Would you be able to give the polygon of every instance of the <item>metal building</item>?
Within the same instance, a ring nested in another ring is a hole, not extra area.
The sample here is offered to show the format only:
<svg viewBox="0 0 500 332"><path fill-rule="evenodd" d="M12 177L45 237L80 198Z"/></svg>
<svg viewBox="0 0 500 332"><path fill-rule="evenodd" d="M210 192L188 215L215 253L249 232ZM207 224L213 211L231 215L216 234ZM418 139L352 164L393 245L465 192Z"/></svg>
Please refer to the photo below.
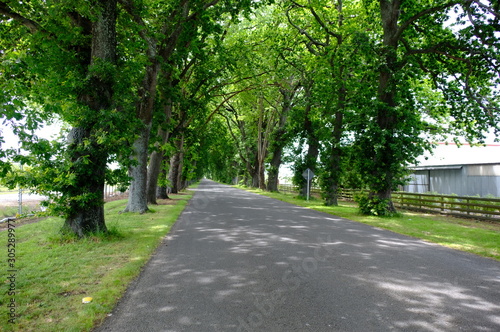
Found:
<svg viewBox="0 0 500 332"><path fill-rule="evenodd" d="M432 192L443 194L455 194L459 196L471 196L490 197L488 196L500 197L500 162L493 164L471 164L440 166L425 166L412 168L413 172L411 181L408 185L404 186L404 191L421 193Z"/></svg>
<svg viewBox="0 0 500 332"><path fill-rule="evenodd" d="M442 144L437 147L432 156L426 156L427 159L422 158L420 164L410 168L413 172L410 183L402 188L404 191L421 193L432 192L443 194L454 194L461 196L500 197L500 145L496 144L490 144L484 147L478 147L462 146L460 148L453 144Z"/></svg>

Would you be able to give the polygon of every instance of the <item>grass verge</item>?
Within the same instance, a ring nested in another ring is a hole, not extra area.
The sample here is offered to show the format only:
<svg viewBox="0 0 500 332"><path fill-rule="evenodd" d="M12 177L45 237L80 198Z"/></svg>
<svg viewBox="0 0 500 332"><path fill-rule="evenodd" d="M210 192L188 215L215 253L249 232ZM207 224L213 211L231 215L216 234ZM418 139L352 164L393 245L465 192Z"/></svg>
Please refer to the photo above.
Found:
<svg viewBox="0 0 500 332"><path fill-rule="evenodd" d="M0 206L0 218L3 218L17 216L19 210L18 206ZM40 211L40 205L37 203L29 203L27 204L23 204L22 209L23 215L28 214L35 213Z"/></svg>
<svg viewBox="0 0 500 332"><path fill-rule="evenodd" d="M0 331L89 331L95 325L100 323L113 308L132 280L137 277L143 267L181 213L192 195L188 194L171 195L172 201L162 201L158 206L152 206L152 212L140 215L133 213L119 213L125 208L126 200L113 201L105 204L106 222L110 231L107 235L97 234L82 240L60 235L59 230L64 222L57 218L49 218L34 224L29 224L15 229L15 249L14 276L15 294L8 295L13 285L10 280L6 280L0 295L1 314ZM6 265L8 254L6 245L4 246L3 273L9 278L11 267ZM14 300L16 318L14 323L8 321L9 305ZM4 230L0 235L4 244L8 244L9 232ZM92 302L85 304L81 303L84 297L93 297Z"/></svg>
<svg viewBox="0 0 500 332"><path fill-rule="evenodd" d="M264 195L296 205L309 208L373 226L388 230L452 248L495 259L500 261L500 224L459 218L403 211L399 216L391 217L378 217L361 215L358 211L356 204L349 202L340 202L339 206L325 206L322 200L313 198L309 201L297 198L295 194L271 193L256 189L251 189L239 186L238 188Z"/></svg>

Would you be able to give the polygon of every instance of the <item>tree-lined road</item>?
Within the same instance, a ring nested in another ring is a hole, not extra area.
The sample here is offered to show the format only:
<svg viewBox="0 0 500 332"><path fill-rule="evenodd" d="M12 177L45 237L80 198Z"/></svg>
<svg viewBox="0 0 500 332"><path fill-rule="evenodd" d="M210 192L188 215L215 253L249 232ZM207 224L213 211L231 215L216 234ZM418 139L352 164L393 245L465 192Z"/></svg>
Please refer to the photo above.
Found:
<svg viewBox="0 0 500 332"><path fill-rule="evenodd" d="M500 263L322 213L204 180L170 234L137 280L130 288L112 315L98 331L315 331L500 331Z"/></svg>

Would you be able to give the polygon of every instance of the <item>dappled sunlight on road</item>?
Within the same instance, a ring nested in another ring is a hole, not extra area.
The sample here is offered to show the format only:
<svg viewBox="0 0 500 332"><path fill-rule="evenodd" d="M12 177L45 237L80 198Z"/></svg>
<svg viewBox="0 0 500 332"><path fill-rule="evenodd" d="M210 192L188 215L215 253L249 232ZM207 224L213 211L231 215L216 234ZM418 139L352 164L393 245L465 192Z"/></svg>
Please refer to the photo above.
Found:
<svg viewBox="0 0 500 332"><path fill-rule="evenodd" d="M495 262L329 215L215 184L209 184L201 187L166 241L163 250L151 260L147 269L154 272L142 274L125 298L134 301L133 309L123 309L113 331L123 330L140 316L145 330L180 331L312 331L316 332L329 331L500 331L500 266Z"/></svg>
<svg viewBox="0 0 500 332"><path fill-rule="evenodd" d="M393 325L404 330L415 329L422 331L448 331L461 326L469 326L468 331L496 331L495 325L500 326L500 303L485 299L477 295L474 290L460 285L460 280L442 281L425 281L431 277L406 280L383 275L371 274L369 278L362 276L356 278L365 283L381 289L388 294L408 312L407 316L423 316L419 318L393 321Z"/></svg>

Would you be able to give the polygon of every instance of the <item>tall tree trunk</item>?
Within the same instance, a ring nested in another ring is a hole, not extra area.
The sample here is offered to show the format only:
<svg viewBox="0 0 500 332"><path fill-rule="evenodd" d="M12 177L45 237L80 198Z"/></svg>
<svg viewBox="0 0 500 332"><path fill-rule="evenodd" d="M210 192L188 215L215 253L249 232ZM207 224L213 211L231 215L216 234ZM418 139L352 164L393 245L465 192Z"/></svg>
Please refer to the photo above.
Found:
<svg viewBox="0 0 500 332"><path fill-rule="evenodd" d="M164 183L164 181L162 181L163 184L157 186L156 195L157 199L169 199L168 192L168 188ZM167 165L169 165L169 160L168 156L164 155L161 164L162 164L161 169L160 176L159 176L162 180L166 180L168 176Z"/></svg>
<svg viewBox="0 0 500 332"><path fill-rule="evenodd" d="M181 138L176 141L177 149L171 160L169 176L169 180L171 184L171 193L176 194L180 191L180 179L182 168L182 163L183 151L182 153L184 137L182 134Z"/></svg>
<svg viewBox="0 0 500 332"><path fill-rule="evenodd" d="M379 199L384 199L388 201L387 208L389 212L396 212L395 208L391 199L392 185L394 175L391 170L393 161L392 157L396 151L393 151L394 131L398 124L398 119L395 113L397 104L395 99L396 95L397 84L395 81L394 72L397 71L397 51L400 35L398 24L400 13L401 0L380 0L380 6L383 29L384 58L385 64L379 67L379 79L378 94L379 106L377 110L377 124L385 135L382 139L384 143L382 148L375 155L374 161L383 167L378 167L374 176L380 179L380 184L370 196L376 195Z"/></svg>
<svg viewBox="0 0 500 332"><path fill-rule="evenodd" d="M259 111L258 130L257 153L257 168L258 184L258 188L264 190L266 189L265 178L265 159L268 153L268 149L269 135L271 125L269 119L267 124L266 122L264 129L264 113L265 111L263 102L264 102L263 97L259 97Z"/></svg>
<svg viewBox="0 0 500 332"><path fill-rule="evenodd" d="M279 122L277 128L275 128L272 134L272 142L270 147L272 158L271 156L270 166L268 170L268 178L267 189L268 191L277 192L278 190L279 168L281 167L283 150L288 141L285 139L286 131L286 127L288 115L293 105L292 101L298 88L301 85L297 84L294 88L289 90L283 88L279 89L283 99L281 105L281 112Z"/></svg>
<svg viewBox="0 0 500 332"><path fill-rule="evenodd" d="M133 157L137 164L133 166L129 167L129 175L132 179L129 191L129 196L127 205L124 212L133 212L144 213L148 211L146 192L147 180L147 162L149 138L150 125L143 127L139 136L134 143L133 148L134 153Z"/></svg>
<svg viewBox="0 0 500 332"><path fill-rule="evenodd" d="M276 146L274 151L272 153L272 158L270 162L270 166L268 170L268 176L267 191L276 192L278 191L279 173L279 169L281 165L282 161L282 157L283 147L277 146Z"/></svg>
<svg viewBox="0 0 500 332"><path fill-rule="evenodd" d="M338 61L335 54L330 60L330 67L332 71L332 79L336 82L337 90L337 101L331 143L331 148L327 163L327 177L324 181L325 197L325 205L329 206L333 205L338 206L338 197L339 185L342 169L341 165L342 153L341 141L344 131L343 124L347 95L345 77L345 66L342 62ZM339 14L338 19L338 24L341 29L344 23L343 8L343 1L337 1L337 9ZM337 37L338 46L342 46L344 38L340 33Z"/></svg>
<svg viewBox="0 0 500 332"><path fill-rule="evenodd" d="M104 194L105 172L107 160L107 152L96 144L90 132L83 128L73 128L70 133L68 138L69 144L68 150L72 155L71 159L74 164L71 170L76 176L75 184L68 191L71 196L77 198L77 200L71 200L70 205L71 214L65 219L63 227L63 232L70 232L82 237L88 234L96 232L106 232L107 228L105 224L104 211ZM82 153L82 146L90 140L93 140L92 149L87 149L87 153ZM81 164L80 158L86 158L88 162L86 165Z"/></svg>
<svg viewBox="0 0 500 332"><path fill-rule="evenodd" d="M150 204L157 205L157 187L158 181L161 171L161 163L163 159L163 151L153 151L150 156L150 160L147 173L147 190L146 188L147 203Z"/></svg>
<svg viewBox="0 0 500 332"><path fill-rule="evenodd" d="M255 173L251 174L252 183L251 187L255 188L259 188L259 172L253 172Z"/></svg>
<svg viewBox="0 0 500 332"><path fill-rule="evenodd" d="M347 92L343 81L341 81L338 93L338 97L337 110L335 116L335 121L332 136L330 156L329 155L327 166L327 173L325 197L325 205L330 206L337 206L338 204L339 185L342 169L341 164L343 151L341 145L341 138L342 140L344 130L343 125L343 121L345 109L346 96ZM344 69L342 65L339 71L339 75L340 81L343 77Z"/></svg>
<svg viewBox="0 0 500 332"><path fill-rule="evenodd" d="M249 159L246 163L246 166L248 174L250 175L251 185L252 188L259 188L259 171L258 164L259 164L257 156L256 155L254 159L252 164Z"/></svg>
<svg viewBox="0 0 500 332"><path fill-rule="evenodd" d="M148 210L147 203L147 159L149 138L157 89L158 77L161 67L159 59L161 58L163 63L168 63L172 55L176 49L177 43L185 27L185 21L190 13L191 1L183 1L177 9L172 12L171 20L177 20L177 23L167 22L164 28L164 32L163 39L159 41L153 36L148 34L148 28L142 19L136 19L136 17L140 17L139 12L140 8L131 6L125 5L125 9L129 11L140 27L139 33L147 46L146 54L150 64L146 68L144 78L138 92L140 99L137 105L137 118L141 121L144 126L138 137L138 141L134 143L134 153L137 160L138 164L130 169L131 176L134 176L130 189L129 202L125 211L142 213ZM144 144L147 144L144 150Z"/></svg>
<svg viewBox="0 0 500 332"><path fill-rule="evenodd" d="M162 163L164 155L163 147L168 141L169 135L169 131L162 129L161 126L158 130L158 135L161 141L161 146L156 145L156 150L151 153L150 158L148 170L147 185L147 202L151 204L156 204L157 194L158 181L161 171ZM171 103L168 103L165 107L165 114L167 118L166 122L168 123L171 115Z"/></svg>
<svg viewBox="0 0 500 332"><path fill-rule="evenodd" d="M132 158L136 161L136 165L129 167L129 176L132 178L129 193L128 205L123 212L133 212L144 213L148 211L147 200L147 169L148 149L154 106L156 95L158 76L160 69L160 65L156 57L156 45L149 45L148 54L151 63L147 66L146 71L139 93L140 99L137 105L137 116L141 123L139 127L139 134L133 145L133 154Z"/></svg>
<svg viewBox="0 0 500 332"><path fill-rule="evenodd" d="M340 143L343 131L343 110L336 113L336 118L332 142L332 146L328 160L327 167L328 180L326 178L325 205L330 206L338 206L338 195L341 170L342 149Z"/></svg>
<svg viewBox="0 0 500 332"><path fill-rule="evenodd" d="M181 153L177 152L172 156L170 163L169 177L170 185L170 192L173 194L177 194L179 190L178 187L178 174L180 159L180 154Z"/></svg>
<svg viewBox="0 0 500 332"><path fill-rule="evenodd" d="M92 118L89 127L73 128L69 136L69 151L73 165L72 173L76 176L76 183L70 190L70 195L79 199L79 202L71 201L71 214L64 220L63 231L69 231L81 237L93 232L106 232L104 213L104 192L105 172L108 155L106 149L96 142L93 132L96 128ZM95 20L91 22L92 36L90 59L90 67L98 63L116 64L116 34L117 4L116 0L104 0L99 2L100 10ZM112 108L113 102L113 78L105 74L92 73L86 92L79 96L80 101L98 114L99 111ZM80 164L80 158L85 157L89 163L85 165ZM82 147L90 141L90 149ZM80 201L85 198L84 202Z"/></svg>

